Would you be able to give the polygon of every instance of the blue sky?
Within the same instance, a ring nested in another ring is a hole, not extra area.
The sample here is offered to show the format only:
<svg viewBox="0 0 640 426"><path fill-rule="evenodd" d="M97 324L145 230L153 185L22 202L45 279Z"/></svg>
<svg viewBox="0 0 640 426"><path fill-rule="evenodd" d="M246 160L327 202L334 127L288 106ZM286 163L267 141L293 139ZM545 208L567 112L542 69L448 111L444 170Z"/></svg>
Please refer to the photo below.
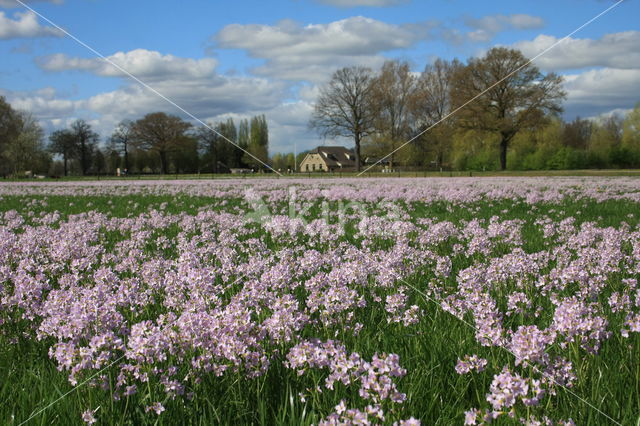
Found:
<svg viewBox="0 0 640 426"><path fill-rule="evenodd" d="M27 3L36 10L203 120L213 122L231 117L239 119L265 113L270 124L272 153L310 148L323 142L306 127L318 89L339 66L364 65L377 70L386 59L405 59L417 73L437 57L466 60L496 45L518 47L530 58L613 4L612 0L534 0L481 2L456 0L341 0L198 1L40 0ZM0 0L0 92L14 107L31 111L48 132L79 118L86 119L106 138L122 118L136 119L149 112L160 111L182 115L175 108L131 80L12 0ZM568 98L565 104L565 118L588 117L629 110L640 98L640 2L627 0L535 62L542 70L564 74Z"/></svg>

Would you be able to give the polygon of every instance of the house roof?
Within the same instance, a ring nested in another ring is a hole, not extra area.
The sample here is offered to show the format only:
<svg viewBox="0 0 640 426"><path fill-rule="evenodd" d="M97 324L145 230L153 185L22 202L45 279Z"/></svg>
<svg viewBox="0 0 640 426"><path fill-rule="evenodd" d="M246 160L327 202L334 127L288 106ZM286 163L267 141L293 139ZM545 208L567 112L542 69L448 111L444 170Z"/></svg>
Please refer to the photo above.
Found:
<svg viewBox="0 0 640 426"><path fill-rule="evenodd" d="M311 151L310 154L319 154L328 167L340 167L344 168L355 167L355 155L353 151L341 146L320 146Z"/></svg>

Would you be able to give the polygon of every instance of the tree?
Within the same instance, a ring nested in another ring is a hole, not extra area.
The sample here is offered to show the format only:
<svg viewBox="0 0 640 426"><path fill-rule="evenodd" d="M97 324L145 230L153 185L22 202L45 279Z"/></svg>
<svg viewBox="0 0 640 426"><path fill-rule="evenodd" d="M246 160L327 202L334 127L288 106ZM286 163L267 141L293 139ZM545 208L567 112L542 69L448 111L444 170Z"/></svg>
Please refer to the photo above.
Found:
<svg viewBox="0 0 640 426"><path fill-rule="evenodd" d="M106 172L106 167L107 163L105 155L102 150L98 148L98 149L95 150L93 157L93 168L95 172L96 173L100 175Z"/></svg>
<svg viewBox="0 0 640 426"><path fill-rule="evenodd" d="M184 135L182 140L179 144L179 148L173 155L173 163L175 167L176 173L195 173L199 172L198 141L196 137L189 135Z"/></svg>
<svg viewBox="0 0 640 426"><path fill-rule="evenodd" d="M415 125L415 134L422 133L414 145L420 151L426 152L431 151L435 153L437 166L441 167L444 161L445 154L450 147L455 129L455 118L444 120L452 111L451 88L454 75L463 66L457 59L450 62L438 58L433 64L427 65L419 77L414 95L411 99L410 109Z"/></svg>
<svg viewBox="0 0 640 426"><path fill-rule="evenodd" d="M623 123L623 129L622 142L623 146L637 154L640 153L640 102L635 105L633 110L627 115Z"/></svg>
<svg viewBox="0 0 640 426"><path fill-rule="evenodd" d="M64 176L68 176L68 162L73 158L74 158L78 150L77 140L73 132L68 129L61 129L53 132L50 136L50 144L49 148L51 152L62 155L64 167Z"/></svg>
<svg viewBox="0 0 640 426"><path fill-rule="evenodd" d="M136 121L133 125L132 131L133 141L139 148L151 151L158 154L161 162L162 174L168 174L169 154L175 152L185 140L185 133L192 126L177 116L167 114L163 112L148 113L143 118Z"/></svg>
<svg viewBox="0 0 640 426"><path fill-rule="evenodd" d="M582 119L578 117L571 122L564 124L562 137L563 141L563 145L578 149L587 149L593 128L593 124L590 120Z"/></svg>
<svg viewBox="0 0 640 426"><path fill-rule="evenodd" d="M224 122L213 124L199 128L196 135L200 148L204 153L204 162L210 166L212 172L216 173L240 166L243 152L229 141L236 143L238 133L233 119L229 118Z"/></svg>
<svg viewBox="0 0 640 426"><path fill-rule="evenodd" d="M128 171L130 167L129 162L129 152L133 134L133 121L126 119L120 122L115 129L110 139L116 150L122 152L124 161L124 169Z"/></svg>
<svg viewBox="0 0 640 426"><path fill-rule="evenodd" d="M99 135L92 130L91 126L82 119L78 119L71 124L71 130L75 138L76 138L77 152L79 156L81 171L82 175L86 175L89 171L92 161L92 156L99 140Z"/></svg>
<svg viewBox="0 0 640 426"><path fill-rule="evenodd" d="M4 97L0 95L0 174L8 174L11 170L10 160L7 156L9 147L12 142L14 142L20 132L22 125L20 114L12 108L10 104L6 102Z"/></svg>
<svg viewBox="0 0 640 426"><path fill-rule="evenodd" d="M35 118L30 113L24 112L18 113L20 120L20 127L16 136L7 145L4 156L12 168L14 174L23 171L30 170L34 171L37 170L44 171L43 163L48 163L43 146L43 131Z"/></svg>
<svg viewBox="0 0 640 426"><path fill-rule="evenodd" d="M242 155L245 154L230 142L237 143L237 129L232 118L228 118L225 122L220 122L216 128L218 132L221 136L219 142L219 148L220 161L224 164L225 168L235 168L240 166Z"/></svg>
<svg viewBox="0 0 640 426"><path fill-rule="evenodd" d="M324 137L348 137L353 138L355 146L356 171L360 171L361 162L360 153L362 140L374 130L374 112L371 107L371 85L373 77L371 69L363 67L345 67L335 72L328 84L320 89L320 94L314 106L314 110L309 123L309 127L316 130Z"/></svg>
<svg viewBox="0 0 640 426"><path fill-rule="evenodd" d="M622 141L623 131L623 123L621 118L615 114L605 119L593 124L593 130L590 137L588 148L591 158L592 166L600 168L605 168L611 166L620 167L629 160L620 147Z"/></svg>
<svg viewBox="0 0 640 426"><path fill-rule="evenodd" d="M246 151L252 155L245 154L243 160L245 163L259 169L268 163L269 159L268 152L268 145L269 141L268 132L268 124L264 115L252 117L250 124L249 135L249 143Z"/></svg>
<svg viewBox="0 0 640 426"><path fill-rule="evenodd" d="M220 136L216 132L211 129L215 127L214 123L207 126L202 126L197 129L196 136L198 141L199 147L204 153L203 161L211 166L211 173L218 173L218 164L220 160L219 154Z"/></svg>
<svg viewBox="0 0 640 426"><path fill-rule="evenodd" d="M556 114L562 111L561 102L566 95L561 86L562 78L552 73L545 76L517 50L502 47L493 48L482 58L471 59L466 66L456 72L453 81L451 96L455 107L463 107L457 114L456 118L460 126L492 133L499 135L500 166L503 171L507 166L507 151L509 143L520 130L526 128L533 128L543 123L546 114ZM479 95L477 99L467 104L472 99Z"/></svg>
<svg viewBox="0 0 640 426"><path fill-rule="evenodd" d="M240 121L238 131L238 146L243 150L247 150L249 145L249 122L246 118ZM240 154L241 162L242 166L242 159L245 151L241 151L241 156Z"/></svg>
<svg viewBox="0 0 640 426"><path fill-rule="evenodd" d="M409 114L411 99L415 95L416 79L411 72L407 62L387 61L383 64L380 74L372 80L371 89L371 105L374 115L374 125L377 133L384 139L386 147L383 156L388 155L390 166L394 167L394 153L398 145L409 139L411 119Z"/></svg>

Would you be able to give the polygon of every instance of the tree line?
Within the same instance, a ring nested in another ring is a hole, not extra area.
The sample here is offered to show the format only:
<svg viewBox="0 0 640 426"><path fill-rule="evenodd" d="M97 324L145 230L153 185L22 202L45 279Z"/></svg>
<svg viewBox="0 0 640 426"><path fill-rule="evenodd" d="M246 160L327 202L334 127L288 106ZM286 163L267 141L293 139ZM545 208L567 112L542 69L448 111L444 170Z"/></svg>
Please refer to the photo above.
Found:
<svg viewBox="0 0 640 426"><path fill-rule="evenodd" d="M365 67L346 67L335 72L329 82L321 88L309 123L321 136L329 138L346 137L353 141L357 166L361 164L362 155L380 160L390 167L435 168L501 170L510 169L566 169L622 167L640 167L640 103L624 120L616 115L600 121L577 118L568 124L561 119L562 103L566 96L562 88L562 78L554 73L544 74L516 49L492 48L482 58L472 58L465 64L457 60L449 61L439 59L428 65L418 76L411 72L408 63L395 60L386 62L378 72Z"/></svg>
<svg viewBox="0 0 640 426"><path fill-rule="evenodd" d="M50 134L47 144L42 128L30 114L14 110L4 98L0 96L0 175L6 176L11 175L18 176L26 170L36 174L59 176L113 174L120 168L122 174L159 173L227 173L232 169L242 169L263 170L269 162L268 147L269 143L267 119L264 115L255 116L250 119L241 119L237 127L232 118L222 122L196 127L177 116L161 112L150 113L135 121L123 120L115 128L110 137L101 142L100 137L85 120L78 119L66 128L56 130Z"/></svg>
<svg viewBox="0 0 640 426"><path fill-rule="evenodd" d="M492 48L482 57L469 59L467 63L437 59L418 74L411 71L407 62L389 60L377 71L364 67L346 67L336 71L328 83L321 87L308 125L325 138L346 137L352 139L358 170L366 157L384 161L385 166L393 168L476 170L518 170L640 167L640 103L625 118L615 115L600 119L576 119L570 122L563 121L560 115L566 94L562 88L562 78L554 73L544 74L516 49ZM118 168L127 173L226 173L233 169L265 170L265 163L279 171L293 170L306 154L280 153L269 156L269 132L266 117L261 115L235 123L233 119L198 127L176 116L161 112L150 113L137 120L124 120L117 125L110 136L102 141L89 123L78 119L66 128L55 130L46 141L42 128L30 113L15 110L0 95L0 176L19 175L27 170L37 174L62 175L113 174Z"/></svg>

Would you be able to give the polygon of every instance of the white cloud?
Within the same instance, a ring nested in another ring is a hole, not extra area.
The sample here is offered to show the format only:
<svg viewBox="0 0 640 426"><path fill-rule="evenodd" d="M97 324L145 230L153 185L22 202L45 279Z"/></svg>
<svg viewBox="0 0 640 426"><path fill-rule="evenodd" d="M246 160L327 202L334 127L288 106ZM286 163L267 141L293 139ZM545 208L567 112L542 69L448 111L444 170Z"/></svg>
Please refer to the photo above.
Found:
<svg viewBox="0 0 640 426"><path fill-rule="evenodd" d="M629 109L621 108L615 108L615 109L601 113L595 116L587 117L589 119L595 122L600 124L605 122L609 119L613 117L625 118L627 115L633 111L633 108L627 108Z"/></svg>
<svg viewBox="0 0 640 426"><path fill-rule="evenodd" d="M284 85L257 78L216 76L215 80L168 80L152 85L156 90L197 117L208 117L232 112L239 113L249 110L271 109L279 103L284 94ZM93 96L86 100L86 108L101 114L125 115L136 118L155 110L173 111L180 114L176 109L150 91L138 85L132 85L125 88L103 93Z"/></svg>
<svg viewBox="0 0 640 426"><path fill-rule="evenodd" d="M7 8L16 8L23 7L21 4L16 1L12 0L0 0L0 7ZM28 4L39 2L48 2L56 4L62 4L64 0L22 0L23 3Z"/></svg>
<svg viewBox="0 0 640 426"><path fill-rule="evenodd" d="M542 18L535 16L523 14L499 15L491 15L480 18L475 18L467 17L465 20L465 24L469 27L487 31L492 33L496 33L505 29L509 28L521 30L533 29L537 29L544 26L544 21Z"/></svg>
<svg viewBox="0 0 640 426"><path fill-rule="evenodd" d="M313 106L311 102L303 101L292 102L284 103L270 110L267 116L269 126L270 140L270 149L271 153L280 152L286 153L295 151L299 152L316 147L320 142L318 135L308 129L308 122Z"/></svg>
<svg viewBox="0 0 640 426"><path fill-rule="evenodd" d="M580 74L573 74L565 76L565 89L568 95L565 104L565 110L569 116L579 115L585 117L597 115L609 110L632 108L640 99L640 69L624 69L604 68L586 71Z"/></svg>
<svg viewBox="0 0 640 426"><path fill-rule="evenodd" d="M359 7L363 6L370 7L383 7L396 6L401 4L405 4L410 2L410 0L315 0L319 3L338 7L347 8Z"/></svg>
<svg viewBox="0 0 640 426"><path fill-rule="evenodd" d="M60 31L53 27L41 26L38 22L37 16L32 12L15 12L12 19L7 16L4 12L0 11L0 39L31 38L53 36L59 37L63 35Z"/></svg>
<svg viewBox="0 0 640 426"><path fill-rule="evenodd" d="M466 25L475 30L467 33L467 38L473 42L489 42L498 33L506 29L527 30L540 28L544 26L544 20L536 16L521 14L503 15L499 14L497 15L491 15L480 18L475 18L467 17L464 21Z"/></svg>
<svg viewBox="0 0 640 426"><path fill-rule="evenodd" d="M614 68L627 69L640 68L640 31L627 31L617 33L607 34L599 39L569 39L565 40L550 50L534 62L544 70L558 70L600 66ZM513 47L520 49L526 57L533 57L556 43L559 39L553 36L541 35L530 41L522 41L514 44Z"/></svg>
<svg viewBox="0 0 640 426"><path fill-rule="evenodd" d="M32 111L49 132L61 123L67 123L74 118L98 119L99 125L96 130L104 136L109 135L116 123L125 118L136 119L150 112L161 111L179 115L189 120L184 114L149 90L133 83L117 90L100 93L85 99L73 100L66 98L50 87L31 92L15 92L0 90L10 104L16 108ZM200 119L228 114L250 114L267 113L281 104L283 98L288 94L283 83L268 81L262 78L232 77L217 75L213 77L172 79L153 82L152 87Z"/></svg>
<svg viewBox="0 0 640 426"><path fill-rule="evenodd" d="M236 121L260 114L265 114L269 123L271 153L282 152L293 152L296 145L298 152L313 148L321 143L319 136L308 129L307 124L313 106L315 87L307 86L301 89L306 94L299 96L310 98L289 102L283 102L284 97L289 95L284 84L269 82L262 78L219 77L218 84L206 86L201 82L168 81L154 86L159 91L205 122L212 123L223 121L230 117ZM118 122L125 118L136 119L150 112L161 111L182 116L191 121L180 112L147 90L135 85L98 94L85 99L73 100L67 99L50 86L33 92L16 92L0 89L0 93L16 108L32 111L48 133L66 127L79 117L87 120L104 139L109 136Z"/></svg>
<svg viewBox="0 0 640 426"><path fill-rule="evenodd" d="M290 80L323 81L336 69L342 66L357 65L379 67L385 59L379 53L396 49L407 48L428 37L432 24L393 25L365 17L352 17L326 24L312 24L304 26L289 20L281 21L276 26L262 25L247 25L235 24L226 26L212 38L217 48L232 49L243 49L252 57L266 60L265 64L254 69L253 73Z"/></svg>
<svg viewBox="0 0 640 426"><path fill-rule="evenodd" d="M51 87L47 87L31 92L20 92L0 89L0 95L5 96L13 108L32 112L35 116L42 120L46 120L72 114L78 105L77 101L62 99L58 99L56 90Z"/></svg>
<svg viewBox="0 0 640 426"><path fill-rule="evenodd" d="M158 52L141 49L137 49L127 52L118 52L108 57L107 59L137 77L148 80L175 78L192 78L196 79L214 76L217 62L214 58L193 59L177 57L169 54L165 56ZM41 68L50 71L80 70L90 72L100 76L113 77L126 76L119 69L107 61L100 58L75 58L62 54L57 54L38 58L37 63Z"/></svg>

